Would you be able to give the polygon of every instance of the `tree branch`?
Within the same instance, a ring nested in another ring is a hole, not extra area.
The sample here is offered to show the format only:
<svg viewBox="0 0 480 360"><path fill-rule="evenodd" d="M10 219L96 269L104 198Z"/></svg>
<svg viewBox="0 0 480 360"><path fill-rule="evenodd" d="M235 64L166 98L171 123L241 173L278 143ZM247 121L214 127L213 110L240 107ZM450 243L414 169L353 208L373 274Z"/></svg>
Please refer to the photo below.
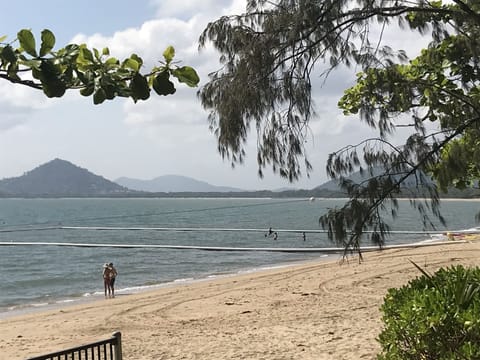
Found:
<svg viewBox="0 0 480 360"><path fill-rule="evenodd" d="M39 90L42 90L43 88L41 84L39 83L35 83L34 81L30 80L17 79L9 77L7 74L4 74L0 73L0 78L8 81L15 84L20 84L29 87Z"/></svg>

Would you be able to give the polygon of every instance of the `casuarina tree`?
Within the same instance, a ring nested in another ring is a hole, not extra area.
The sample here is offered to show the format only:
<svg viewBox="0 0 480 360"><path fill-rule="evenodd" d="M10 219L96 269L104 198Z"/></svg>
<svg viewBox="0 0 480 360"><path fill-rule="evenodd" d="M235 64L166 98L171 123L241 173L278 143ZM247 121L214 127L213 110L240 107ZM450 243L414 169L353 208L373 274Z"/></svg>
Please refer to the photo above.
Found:
<svg viewBox="0 0 480 360"><path fill-rule="evenodd" d="M200 46L210 43L219 51L222 67L210 75L209 81L198 93L204 108L208 110L210 124L217 138L219 152L234 163L243 161L245 153L244 147L250 127L254 127L258 134L257 160L260 175L267 166L292 182L312 169L304 147L309 123L315 114L312 98L312 75L326 77L341 65L352 66L359 70L355 85L346 90L338 105L346 115L356 116L377 131L377 136L351 144L331 154L326 165L328 175L339 182L350 198L343 207L331 210L320 218L321 225L329 231L329 237L349 250L359 250L367 229L370 238L375 244L383 245L390 228L384 219L385 212L396 216L398 196L410 195L412 203L419 211L425 225L432 225L432 216L444 222L439 210L439 189L470 186L479 176L480 156L478 144L480 140L480 69L479 65L480 3L476 0L429 1L421 0L281 0L275 1L249 0L244 14L223 17L209 24L200 37ZM409 59L404 51L382 43L381 33L387 28L398 24L402 30L397 34L429 36L430 43L418 56ZM403 145L396 145L391 140L399 126L411 130ZM366 174L364 182L354 183L348 177L356 170ZM329 68L317 71L325 63ZM376 31L381 36L371 37Z"/></svg>

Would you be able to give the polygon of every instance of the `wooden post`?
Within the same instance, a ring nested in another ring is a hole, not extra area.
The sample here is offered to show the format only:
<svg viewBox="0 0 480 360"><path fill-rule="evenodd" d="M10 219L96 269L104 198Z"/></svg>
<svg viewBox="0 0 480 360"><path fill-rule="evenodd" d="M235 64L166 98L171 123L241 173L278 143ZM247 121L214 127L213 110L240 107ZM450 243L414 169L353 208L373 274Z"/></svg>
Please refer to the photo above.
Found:
<svg viewBox="0 0 480 360"><path fill-rule="evenodd" d="M116 332L112 335L115 339L116 337L116 343L114 355L114 360L122 360L122 355L121 336L121 332Z"/></svg>

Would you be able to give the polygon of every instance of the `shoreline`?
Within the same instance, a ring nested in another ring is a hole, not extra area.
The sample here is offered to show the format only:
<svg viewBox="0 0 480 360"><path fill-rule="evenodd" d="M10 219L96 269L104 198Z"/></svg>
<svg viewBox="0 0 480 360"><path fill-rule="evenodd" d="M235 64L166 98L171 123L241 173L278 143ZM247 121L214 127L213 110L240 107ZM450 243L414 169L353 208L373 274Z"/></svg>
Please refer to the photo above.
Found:
<svg viewBox="0 0 480 360"><path fill-rule="evenodd" d="M117 330L122 333L122 348L125 359L281 359L372 359L380 350L376 339L382 326L379 308L388 288L404 286L410 279L421 275L410 260L432 273L440 267L455 265L477 266L480 253L480 241L469 241L432 246L383 250L363 253L363 263L351 258L341 266L338 261L315 261L256 272L223 277L107 299L9 318L0 320L0 351L7 359L21 359L84 344L108 337Z"/></svg>
<svg viewBox="0 0 480 360"><path fill-rule="evenodd" d="M230 272L208 274L204 277L186 278L179 278L166 282L150 285L142 285L119 288L115 290L117 296L124 297L149 292L157 291L162 289L193 284L198 282L213 281L224 278L256 273L270 270L286 268L305 264L310 262L337 261L341 256L341 254L322 254L315 258L261 266L253 268L246 268ZM99 301L106 300L103 293L103 289L99 290L92 294L86 294L55 299L52 303L39 304L35 303L21 304L11 306L7 309L0 309L0 321L6 319L26 315L58 310L68 307L87 304Z"/></svg>
<svg viewBox="0 0 480 360"><path fill-rule="evenodd" d="M312 263L317 263L341 260L344 253L340 251L340 248L325 248L326 251L315 258L265 265L253 268L246 268L228 272L207 274L203 277L185 278L179 278L166 282L149 285L136 285L116 289L116 296L128 296L183 285L190 285L198 282L213 281L226 277L233 277L246 274L254 274L260 272L277 269L287 268ZM56 299L52 299L50 303L29 303L14 305L0 310L0 320L29 314L40 313L46 311L57 310L67 307L86 304L93 302L104 300L103 289L91 293L81 294L83 295L61 297ZM447 241L427 240L416 243L412 243L396 244L382 247L382 250L407 248L425 247L443 245L449 245L466 241L465 240ZM362 255L371 252L375 252L379 251L378 246L366 246L362 248ZM358 255L349 253L345 256L349 258L354 258Z"/></svg>

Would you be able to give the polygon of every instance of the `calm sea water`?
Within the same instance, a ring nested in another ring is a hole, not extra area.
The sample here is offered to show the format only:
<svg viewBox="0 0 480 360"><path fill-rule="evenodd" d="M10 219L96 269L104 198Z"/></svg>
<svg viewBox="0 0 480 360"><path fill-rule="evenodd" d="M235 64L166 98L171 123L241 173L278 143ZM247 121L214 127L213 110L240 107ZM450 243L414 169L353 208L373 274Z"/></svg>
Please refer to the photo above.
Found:
<svg viewBox="0 0 480 360"><path fill-rule="evenodd" d="M342 205L345 200L271 199L0 199L0 242L50 242L93 244L146 244L224 247L282 247L332 247L325 234L308 231L321 229L317 219L330 208ZM172 283L259 269L328 256L321 253L300 253L257 251L209 251L192 249L88 247L69 247L45 245L9 245L0 247L0 316L5 316L16 311L90 299L103 296L102 265L106 262L113 262L119 272L115 288L119 295ZM442 202L442 213L446 217L450 231L475 227L474 217L480 208L480 201L449 200ZM423 230L418 214L410 208L408 201L401 201L400 212L396 220L391 222L392 230ZM411 243L427 239L428 234L401 234L390 237L389 243ZM197 228L203 230L187 231L137 229L138 228ZM108 230L88 229L84 227L109 227L136 228L136 230ZM276 240L264 235L270 227L279 234ZM212 231L207 229L244 229L244 231ZM80 227L77 229L60 229L61 226ZM302 236L303 230L307 230L305 242ZM285 232L281 230L298 230L298 232ZM447 230L439 226L436 230Z"/></svg>

